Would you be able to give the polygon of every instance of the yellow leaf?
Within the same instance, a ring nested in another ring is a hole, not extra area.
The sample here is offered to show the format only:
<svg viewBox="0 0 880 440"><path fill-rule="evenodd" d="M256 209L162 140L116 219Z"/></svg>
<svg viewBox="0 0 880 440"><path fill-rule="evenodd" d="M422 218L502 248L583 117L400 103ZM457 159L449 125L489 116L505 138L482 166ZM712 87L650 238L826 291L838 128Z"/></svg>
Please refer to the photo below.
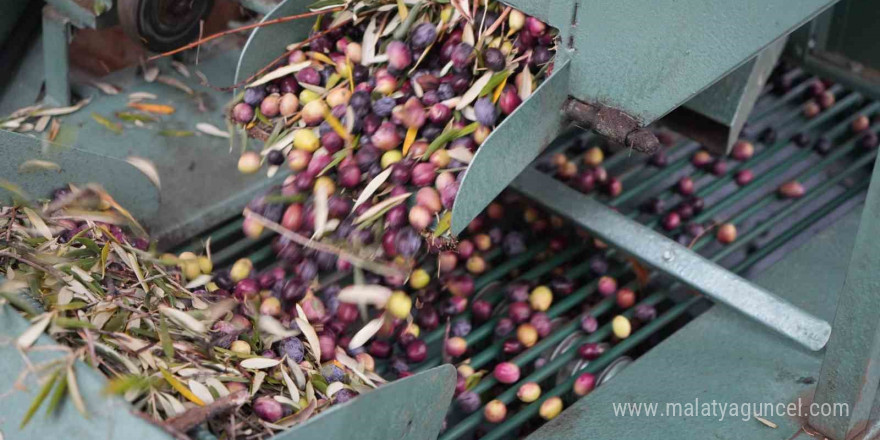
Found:
<svg viewBox="0 0 880 440"><path fill-rule="evenodd" d="M334 116L328 108L325 108L324 113L324 118L328 123L336 132L341 137L348 142L351 142L351 137L339 120L339 119Z"/></svg>
<svg viewBox="0 0 880 440"><path fill-rule="evenodd" d="M129 107L150 113L169 115L175 113L175 108L169 105L155 104L136 102L130 102L128 105Z"/></svg>
<svg viewBox="0 0 880 440"><path fill-rule="evenodd" d="M160 366L159 369L162 375L169 384L184 397L196 404L200 406L204 406L206 404L194 394L185 386L179 381L169 372L165 369Z"/></svg>
<svg viewBox="0 0 880 440"><path fill-rule="evenodd" d="M501 94L507 83L509 76L504 78L501 82L496 88L493 95L493 99L492 101L493 103L497 103L500 98Z"/></svg>
<svg viewBox="0 0 880 440"><path fill-rule="evenodd" d="M406 156L409 149L415 141L417 135L418 129L414 127L412 127L407 130L402 152L403 156Z"/></svg>

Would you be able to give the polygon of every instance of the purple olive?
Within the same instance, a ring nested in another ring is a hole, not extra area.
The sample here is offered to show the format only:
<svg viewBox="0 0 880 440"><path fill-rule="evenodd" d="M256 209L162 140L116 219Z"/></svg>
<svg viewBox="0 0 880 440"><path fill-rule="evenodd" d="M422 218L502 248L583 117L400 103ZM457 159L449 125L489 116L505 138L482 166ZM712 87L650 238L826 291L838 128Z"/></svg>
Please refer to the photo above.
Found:
<svg viewBox="0 0 880 440"><path fill-rule="evenodd" d="M498 49L494 48L489 48L484 50L482 54L483 58L483 63L489 70L497 72L504 70L506 66L506 58L502 51Z"/></svg>
<svg viewBox="0 0 880 440"><path fill-rule="evenodd" d="M474 108L477 120L481 125L488 127L494 126L498 116L498 112L490 97L485 97L477 100L474 106Z"/></svg>
<svg viewBox="0 0 880 440"><path fill-rule="evenodd" d="M274 422L280 419L285 414L282 405L273 398L269 396L263 396L256 399L253 404L254 413L260 418L268 422Z"/></svg>
<svg viewBox="0 0 880 440"><path fill-rule="evenodd" d="M261 86L257 86L255 87L250 87L246 89L244 95L243 99L245 103L253 107L259 106L267 94L265 88Z"/></svg>
<svg viewBox="0 0 880 440"><path fill-rule="evenodd" d="M386 53L388 57L388 64L390 68L396 71L402 71L408 67L409 67L412 62L412 53L409 48L404 42L398 41L391 41L386 48Z"/></svg>
<svg viewBox="0 0 880 440"><path fill-rule="evenodd" d="M424 22L414 27L410 34L410 43L415 51L422 51L433 43L437 35L436 27L433 23Z"/></svg>
<svg viewBox="0 0 880 440"><path fill-rule="evenodd" d="M253 108L248 104L243 102L236 104L233 108L233 116L236 121L241 123L245 123L250 122L253 118L255 114Z"/></svg>

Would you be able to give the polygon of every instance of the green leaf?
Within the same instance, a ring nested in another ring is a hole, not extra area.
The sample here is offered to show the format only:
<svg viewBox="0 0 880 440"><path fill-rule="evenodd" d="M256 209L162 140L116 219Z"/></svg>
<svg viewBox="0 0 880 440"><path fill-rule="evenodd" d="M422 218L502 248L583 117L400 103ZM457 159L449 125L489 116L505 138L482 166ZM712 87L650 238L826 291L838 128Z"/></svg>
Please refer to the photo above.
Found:
<svg viewBox="0 0 880 440"><path fill-rule="evenodd" d="M20 428L24 428L41 405L48 395L58 378L60 370L54 372L51 376L41 388L25 414L20 425Z"/></svg>
<svg viewBox="0 0 880 440"><path fill-rule="evenodd" d="M161 130L157 133L161 136L168 137L186 137L193 136L196 134L192 131L184 130L175 130L167 129L165 130Z"/></svg>
<svg viewBox="0 0 880 440"><path fill-rule="evenodd" d="M429 146L422 157L426 161L435 151L443 147L448 143L458 138L472 134L479 126L479 122L475 122L461 129L447 129L436 138Z"/></svg>
<svg viewBox="0 0 880 440"><path fill-rule="evenodd" d="M128 122L133 122L137 121L144 122L157 122L160 120L155 116L138 113L132 112L116 112L115 114L117 118L121 119Z"/></svg>
<svg viewBox="0 0 880 440"><path fill-rule="evenodd" d="M346 149L341 150L334 154L334 158L318 175L319 177L323 175L337 166L350 152Z"/></svg>
<svg viewBox="0 0 880 440"><path fill-rule="evenodd" d="M159 336L160 341L164 352L168 359L174 359L174 350L173 345L168 329L167 321L164 316L160 315Z"/></svg>
<svg viewBox="0 0 880 440"><path fill-rule="evenodd" d="M466 380L466 390L470 390L478 384L485 373L484 371L480 371L470 375Z"/></svg>
<svg viewBox="0 0 880 440"><path fill-rule="evenodd" d="M47 416L52 414L59 404L62 398L66 395L67 389L67 380L58 380L57 385L53 394L47 406L46 411Z"/></svg>
<svg viewBox="0 0 880 440"><path fill-rule="evenodd" d="M346 0L321 0L316 2L309 5L308 8L309 10L314 11L327 8L332 8L345 5L346 4Z"/></svg>
<svg viewBox="0 0 880 440"><path fill-rule="evenodd" d="M105 117L97 113L94 112L90 114L93 120L94 120L108 130L116 134L122 134L123 130L121 126L111 121Z"/></svg>
<svg viewBox="0 0 880 440"><path fill-rule="evenodd" d="M504 70L495 74L491 77L489 81L484 88L480 92L479 96L482 97L493 92L495 88L511 75L512 72L508 70Z"/></svg>
<svg viewBox="0 0 880 440"><path fill-rule="evenodd" d="M125 393L133 389L143 390L148 388L157 381L151 378L134 375L124 375L111 379L104 389L104 393L120 395Z"/></svg>
<svg viewBox="0 0 880 440"><path fill-rule="evenodd" d="M447 230L448 231L451 225L451 215L452 215L451 211L446 211L443 215L439 220L436 228L433 234L434 237L437 238L444 234Z"/></svg>
<svg viewBox="0 0 880 440"><path fill-rule="evenodd" d="M60 317L56 317L53 321L54 324L59 326L59 327L72 329L83 328L93 329L96 327L89 322L73 318Z"/></svg>
<svg viewBox="0 0 880 440"><path fill-rule="evenodd" d="M328 385L325 379L319 374L313 374L310 376L310 380L313 385L315 389L325 395Z"/></svg>
<svg viewBox="0 0 880 440"><path fill-rule="evenodd" d="M81 301L73 301L69 303L64 305L54 305L54 309L61 311L77 310L88 306L88 303Z"/></svg>

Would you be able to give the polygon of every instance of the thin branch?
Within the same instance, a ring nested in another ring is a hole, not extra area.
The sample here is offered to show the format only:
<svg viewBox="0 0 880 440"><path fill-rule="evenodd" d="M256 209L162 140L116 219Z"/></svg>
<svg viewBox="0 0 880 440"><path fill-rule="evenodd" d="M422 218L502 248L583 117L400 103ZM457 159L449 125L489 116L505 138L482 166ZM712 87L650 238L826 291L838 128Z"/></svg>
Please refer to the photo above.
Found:
<svg viewBox="0 0 880 440"><path fill-rule="evenodd" d="M337 7L329 9L305 13L291 16L283 17L263 22L256 23L227 30L205 37L176 49L149 57L146 61L151 61L179 53L192 48L200 46L206 42L232 34L257 28L296 20L341 11L343 7Z"/></svg>
<svg viewBox="0 0 880 440"><path fill-rule="evenodd" d="M248 209L244 209L244 216L253 220L265 227L281 235L302 246L307 247L322 252L334 254L340 258L371 271L377 274L385 276L406 276L407 274L400 268L395 266L377 263L366 259L352 253L341 248L309 239L286 228L281 225L266 218Z"/></svg>

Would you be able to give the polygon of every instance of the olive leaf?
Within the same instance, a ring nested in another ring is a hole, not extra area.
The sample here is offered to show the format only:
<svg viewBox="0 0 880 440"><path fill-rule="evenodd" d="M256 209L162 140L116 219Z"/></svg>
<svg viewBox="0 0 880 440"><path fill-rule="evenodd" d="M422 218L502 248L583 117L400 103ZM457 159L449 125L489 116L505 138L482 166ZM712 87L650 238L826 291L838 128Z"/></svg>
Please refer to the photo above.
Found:
<svg viewBox="0 0 880 440"><path fill-rule="evenodd" d="M209 389L203 384L191 378L188 382L189 389L193 394L206 403L209 404L214 402L214 398Z"/></svg>
<svg viewBox="0 0 880 440"><path fill-rule="evenodd" d="M375 218L407 200L412 193L405 193L396 196L390 197L383 201L371 207L358 216L353 223L356 225L374 220Z"/></svg>
<svg viewBox="0 0 880 440"><path fill-rule="evenodd" d="M45 313L32 320L33 324L23 333L16 339L16 344L19 348L24 349L28 348L33 345L33 344L45 330L51 321L52 317L52 313Z"/></svg>
<svg viewBox="0 0 880 440"><path fill-rule="evenodd" d="M380 317L370 321L353 336L348 347L350 351L361 347L375 335L381 328L384 322L384 317Z"/></svg>
<svg viewBox="0 0 880 440"><path fill-rule="evenodd" d="M222 130L215 126L211 124L202 122L196 124L196 129L203 133L213 136L223 138L230 138L230 132Z"/></svg>
<svg viewBox="0 0 880 440"><path fill-rule="evenodd" d="M286 65L268 73L259 79L247 85L248 88L258 86L300 71L311 66L312 62L310 61L304 61L299 63Z"/></svg>
<svg viewBox="0 0 880 440"><path fill-rule="evenodd" d="M374 177L365 187L357 199L352 209L354 211L362 204L368 200L390 176L392 171L391 167L388 168Z"/></svg>
<svg viewBox="0 0 880 440"><path fill-rule="evenodd" d="M42 160L32 159L24 162L19 166L18 171L20 173L27 173L39 171L61 171L61 166L54 162L50 161Z"/></svg>
<svg viewBox="0 0 880 440"><path fill-rule="evenodd" d="M304 319L298 317L294 319L299 328L305 336L315 361L320 362L321 356L321 349L318 336L313 327ZM302 312L299 316L306 316Z"/></svg>
<svg viewBox="0 0 880 440"><path fill-rule="evenodd" d="M161 183L158 171L153 162L145 158L134 156L130 156L125 160L140 171L155 185L157 189L161 189Z"/></svg>
<svg viewBox="0 0 880 440"><path fill-rule="evenodd" d="M80 412L83 417L88 418L88 411L79 389L73 365L67 366L67 388L72 401L77 410Z"/></svg>
<svg viewBox="0 0 880 440"><path fill-rule="evenodd" d="M347 303L372 305L378 308L384 308L384 307L392 293L390 288L380 285L370 285L354 284L341 289L338 295L338 301Z"/></svg>
<svg viewBox="0 0 880 440"><path fill-rule="evenodd" d="M241 368L254 369L265 369L274 367L280 364L281 360L277 359L266 358L258 357L243 360L240 364Z"/></svg>
<svg viewBox="0 0 880 440"><path fill-rule="evenodd" d="M60 371L55 371L43 385L35 397L25 414L20 424L20 429L24 428L45 400L60 375Z"/></svg>

